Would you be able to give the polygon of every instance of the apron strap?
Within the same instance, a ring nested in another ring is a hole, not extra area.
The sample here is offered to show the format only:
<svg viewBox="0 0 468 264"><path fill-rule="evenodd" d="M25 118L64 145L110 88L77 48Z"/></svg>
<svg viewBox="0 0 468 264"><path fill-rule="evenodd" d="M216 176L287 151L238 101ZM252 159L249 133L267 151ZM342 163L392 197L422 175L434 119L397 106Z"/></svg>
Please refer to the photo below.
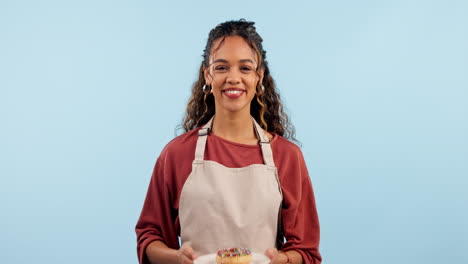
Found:
<svg viewBox="0 0 468 264"><path fill-rule="evenodd" d="M265 165L271 166L275 166L270 142L267 137L263 130L253 117L252 117L254 124L254 129L259 139L259 144L260 144L263 157ZM199 162L204 160L204 155L207 138L207 136L210 132L214 116L197 132L199 136L197 141L195 153L195 161Z"/></svg>
<svg viewBox="0 0 468 264"><path fill-rule="evenodd" d="M254 124L255 130L259 139L259 144L260 144L265 165L271 166L275 166L270 142L267 137L263 130L253 117L252 117Z"/></svg>
<svg viewBox="0 0 468 264"><path fill-rule="evenodd" d="M207 138L207 136L210 132L212 123L214 116L198 131L199 138L198 136L196 147L195 156L195 161L200 162L204 160L204 155Z"/></svg>

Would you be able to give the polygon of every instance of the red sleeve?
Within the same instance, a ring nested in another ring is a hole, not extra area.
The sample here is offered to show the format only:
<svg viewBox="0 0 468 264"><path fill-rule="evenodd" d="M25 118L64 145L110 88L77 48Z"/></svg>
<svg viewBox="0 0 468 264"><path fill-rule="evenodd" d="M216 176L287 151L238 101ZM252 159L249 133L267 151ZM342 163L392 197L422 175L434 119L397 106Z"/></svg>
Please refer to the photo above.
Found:
<svg viewBox="0 0 468 264"><path fill-rule="evenodd" d="M282 218L284 235L287 241L281 248L282 251L295 250L301 254L305 264L320 264L322 259L319 250L320 229L319 222L314 195L311 182L306 165L301 151L297 146L287 159L287 164L280 169L283 174L282 181L283 199Z"/></svg>
<svg viewBox="0 0 468 264"><path fill-rule="evenodd" d="M177 216L177 212L173 208L170 201L171 197L166 180L171 173L170 166L167 166L167 155L165 155L163 150L155 165L149 185L145 201L139 218L136 225L137 245L137 253L140 264L149 264L145 251L147 246L154 241L159 240L165 243L169 248L179 249L178 237L175 222Z"/></svg>

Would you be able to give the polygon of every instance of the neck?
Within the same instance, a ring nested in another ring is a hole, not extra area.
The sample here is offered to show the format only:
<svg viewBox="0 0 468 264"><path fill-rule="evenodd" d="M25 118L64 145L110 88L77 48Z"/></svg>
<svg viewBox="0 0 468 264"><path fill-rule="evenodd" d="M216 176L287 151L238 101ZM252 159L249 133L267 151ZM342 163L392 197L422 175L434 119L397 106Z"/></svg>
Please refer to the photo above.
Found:
<svg viewBox="0 0 468 264"><path fill-rule="evenodd" d="M216 113L213 122L212 129L212 133L216 134L216 135L231 141L240 142L251 140L255 140L256 138L253 121L250 113L240 112L225 112L221 111Z"/></svg>

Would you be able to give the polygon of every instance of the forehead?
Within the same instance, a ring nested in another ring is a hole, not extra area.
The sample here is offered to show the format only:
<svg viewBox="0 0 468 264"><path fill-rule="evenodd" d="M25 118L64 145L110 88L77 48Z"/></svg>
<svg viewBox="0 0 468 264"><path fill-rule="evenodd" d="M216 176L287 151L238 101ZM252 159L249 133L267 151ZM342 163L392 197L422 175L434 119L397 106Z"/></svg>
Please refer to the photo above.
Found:
<svg viewBox="0 0 468 264"><path fill-rule="evenodd" d="M214 41L212 50L210 58L210 63L217 59L223 59L229 61L236 61L244 59L250 59L255 62L257 61L254 49L250 47L246 40L239 36L228 36L224 38L224 42L221 38Z"/></svg>

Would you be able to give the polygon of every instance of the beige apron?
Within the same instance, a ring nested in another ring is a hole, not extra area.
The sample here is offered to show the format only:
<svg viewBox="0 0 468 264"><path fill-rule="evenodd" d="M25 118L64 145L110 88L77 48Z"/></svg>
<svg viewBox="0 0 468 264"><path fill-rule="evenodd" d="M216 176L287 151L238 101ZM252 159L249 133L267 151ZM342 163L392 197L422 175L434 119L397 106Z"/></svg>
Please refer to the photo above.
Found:
<svg viewBox="0 0 468 264"><path fill-rule="evenodd" d="M269 248L276 247L278 233L280 210L282 195L276 167L273 160L272 151L268 138L253 117L254 126L261 148L265 164L254 164L240 168L229 168L210 160L204 160L204 154L207 138L211 128L214 116L199 132L191 174L188 177L182 189L179 206L179 215L182 245L190 245L199 256L207 254L216 253L218 249L233 247L242 247L249 248L254 252L262 253Z"/></svg>

